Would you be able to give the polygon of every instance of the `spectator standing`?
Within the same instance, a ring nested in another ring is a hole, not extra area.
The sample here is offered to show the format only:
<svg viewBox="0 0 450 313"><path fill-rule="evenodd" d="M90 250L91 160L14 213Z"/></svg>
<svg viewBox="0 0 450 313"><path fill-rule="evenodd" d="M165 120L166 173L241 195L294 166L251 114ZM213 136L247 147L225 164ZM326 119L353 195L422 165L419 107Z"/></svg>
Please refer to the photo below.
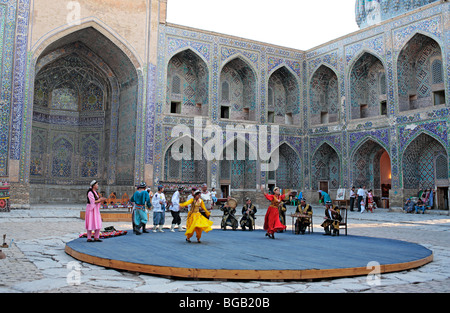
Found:
<svg viewBox="0 0 450 313"><path fill-rule="evenodd" d="M164 232L163 228L165 221L165 210L166 200L165 196L163 192L164 190L163 186L158 186L158 190L154 195L152 200L153 212L153 223L154 225L153 232Z"/></svg>

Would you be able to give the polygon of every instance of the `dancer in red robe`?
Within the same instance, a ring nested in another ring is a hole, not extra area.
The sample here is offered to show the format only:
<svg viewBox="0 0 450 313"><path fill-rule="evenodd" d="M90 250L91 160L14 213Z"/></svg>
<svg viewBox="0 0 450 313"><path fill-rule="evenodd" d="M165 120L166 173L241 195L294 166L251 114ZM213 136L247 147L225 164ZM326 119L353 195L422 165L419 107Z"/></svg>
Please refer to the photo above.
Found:
<svg viewBox="0 0 450 313"><path fill-rule="evenodd" d="M284 199L286 195L280 195L280 189L276 186L273 191L275 193L272 195L265 193L263 187L260 188L266 198L271 202L266 213L264 223L264 230L266 230L266 236L275 240L274 233L278 231L285 230L286 226L281 223L279 216L279 212L278 208L281 203Z"/></svg>

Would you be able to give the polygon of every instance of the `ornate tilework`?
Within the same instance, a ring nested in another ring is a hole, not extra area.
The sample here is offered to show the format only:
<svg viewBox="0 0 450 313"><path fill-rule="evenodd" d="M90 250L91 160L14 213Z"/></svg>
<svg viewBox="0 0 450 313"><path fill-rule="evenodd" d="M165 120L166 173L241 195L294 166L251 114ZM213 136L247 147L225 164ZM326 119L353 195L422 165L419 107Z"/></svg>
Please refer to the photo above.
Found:
<svg viewBox="0 0 450 313"><path fill-rule="evenodd" d="M8 176L9 159L19 160L19 181L43 182L42 177L56 175L59 182L69 181L68 177L87 178L94 174L101 175L110 185L119 184L130 185L144 177L144 168L154 169L147 177L153 177L152 186L163 180L169 162L165 162L164 150L170 143L166 132L180 122L193 128L193 110L201 103L204 120L221 127L242 123L259 127L267 122L268 112L273 110L279 117L292 111L292 124L280 127L280 141L293 148L301 161L293 161L283 153L283 164L276 175L280 184L306 190L314 188L318 179L329 178L331 187L347 187L355 181L378 185L378 178L369 173L378 171L376 160L382 150L387 150L392 162L392 186L397 193L406 181L409 186L429 186L434 179L431 159L442 168L448 167L448 109L450 61L449 3L435 3L414 12L346 36L308 51L300 51L171 24L159 24L158 39L156 64L147 64L136 72L126 57L92 28L76 33L85 43L95 40L89 46L102 55L103 61L94 52L89 59L103 76L91 75L76 65L75 58L89 53L83 44L72 41L76 36L72 34L65 38L74 45L42 55L39 60L32 60L32 51L27 51L30 27L35 27L30 18L30 0L0 0L0 58L1 62L0 107L0 176ZM210 162L210 169L195 173L198 164L187 162L179 166L211 183L218 183L225 172L234 173L234 187L253 189L267 181L266 173L258 170L259 161L241 160L224 167L217 161ZM424 156L419 170L421 177L418 185L410 179L414 161L424 134L429 135L445 148ZM406 12L426 3L422 1L381 0L377 9L384 14ZM46 66L58 59L66 59L65 69L78 67L77 71L53 71L58 78L53 80L42 79ZM236 120L221 119L220 107L225 101L234 112L244 112L249 115L234 115ZM178 98L190 114L168 114L168 104ZM433 107L433 93L438 91L447 102ZM328 110L330 122L319 126L318 114ZM66 128L85 128L72 138ZM370 114L361 116L361 104L368 104ZM43 125L53 125L59 137L47 131ZM76 74L88 76L89 83L81 84ZM94 129L97 123L110 126L109 131ZM51 143L60 150L56 154L47 153ZM39 149L32 142L47 142L47 148ZM103 152L98 156L88 148L97 146ZM299 173L298 179L290 176L289 168ZM380 103L384 102L385 116L381 116ZM338 156L331 162L325 156L334 154ZM62 148L72 150L71 155L62 153ZM52 106L58 114L48 114ZM78 95L79 102L77 111L74 103ZM81 161L68 164L68 158ZM101 168L108 168L108 173L103 173ZM101 164L107 158L108 164Z"/></svg>

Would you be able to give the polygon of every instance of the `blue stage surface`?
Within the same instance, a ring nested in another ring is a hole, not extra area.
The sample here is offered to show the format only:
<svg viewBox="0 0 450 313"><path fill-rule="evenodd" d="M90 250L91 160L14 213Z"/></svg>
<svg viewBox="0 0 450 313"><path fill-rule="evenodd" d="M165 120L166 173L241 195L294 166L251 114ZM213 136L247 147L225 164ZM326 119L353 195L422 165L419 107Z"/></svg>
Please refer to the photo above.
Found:
<svg viewBox="0 0 450 313"><path fill-rule="evenodd" d="M158 275L185 278L200 279L279 280L298 280L365 275L374 270L366 267L371 261L380 264L380 273L398 271L419 267L432 261L433 252L418 244L389 239L355 236L325 236L321 233L298 235L288 232L275 234L276 239L267 238L262 230L249 231L215 230L203 234L202 243L197 243L194 236L191 243L187 243L183 232L148 233L137 236L130 231L124 236L105 239L100 243L88 243L84 237L67 243L66 252L75 258L85 262L113 268Z"/></svg>

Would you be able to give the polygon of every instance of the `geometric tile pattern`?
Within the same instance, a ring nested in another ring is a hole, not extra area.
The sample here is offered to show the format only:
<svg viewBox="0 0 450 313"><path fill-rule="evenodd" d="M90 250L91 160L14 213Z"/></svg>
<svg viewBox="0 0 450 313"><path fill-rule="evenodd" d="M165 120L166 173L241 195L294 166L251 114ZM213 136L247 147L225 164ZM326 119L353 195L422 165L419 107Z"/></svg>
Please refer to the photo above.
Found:
<svg viewBox="0 0 450 313"><path fill-rule="evenodd" d="M282 189L287 189L298 190L301 186L301 163L300 159L297 154L289 144L283 143L279 148L279 166L275 174L276 185Z"/></svg>
<svg viewBox="0 0 450 313"><path fill-rule="evenodd" d="M427 36L420 34L416 34L408 42L399 55L399 59L397 72L400 107L400 111L422 108L433 105L432 92L432 85L442 83L442 74L440 74L442 66L442 55L440 46L436 41Z"/></svg>
<svg viewBox="0 0 450 313"><path fill-rule="evenodd" d="M383 148L389 154L392 164L392 187L398 191L401 187L430 185L436 177L436 167L448 170L448 137L449 103L432 107L432 92L443 87L449 99L450 47L450 4L446 2L426 7L421 10L363 30L306 51L301 51L234 37L167 24L159 24L157 48L149 47L149 51L157 54L157 64L146 63L136 72L130 61L118 53L122 49L104 39L88 44L95 29L79 33L79 39L96 52L93 58L97 68L108 77L99 77L77 66L77 56L69 53L63 66L47 67L56 78L45 80L43 71L32 57L34 51L28 51L30 27L34 27L30 12L30 0L0 0L0 177L8 177L9 160L19 161L19 180L25 183L54 175L64 182L98 175L115 184L133 185L139 178L147 164L154 168L152 185L163 179L167 172L164 152L173 142L167 141L166 130L180 123L193 127L192 110L201 104L203 114L212 124L224 127L237 123L220 119L221 100L230 101L231 110L250 113L250 124L257 129L266 122L270 104L277 114L291 113L296 117L291 125L280 125L281 137L300 144L291 146L300 157L298 162L285 161L277 174L279 184L293 182L301 188L311 189L320 172L331 179L330 186L349 186L356 180L377 186L377 177L369 173L378 171L377 161ZM212 161L206 169L191 162L178 165L189 173L210 181L218 181L224 168L234 175L236 186L254 188L268 177L258 169L256 161L243 160L222 168L220 161ZM422 5L425 1L383 1L358 1L378 5L373 9L388 15L405 12ZM336 115L336 123L317 124L313 115L328 110ZM177 98L188 114L166 115L169 102ZM330 166L321 146L326 141L337 155L337 166ZM439 144L420 147L422 133L433 138ZM110 126L110 131L90 131L96 122ZM380 117L380 100L386 97L387 117ZM361 118L360 103L369 105L367 117ZM359 8L359 18L368 18L365 5ZM75 136L66 129L72 127L82 128ZM75 44L75 32L64 39ZM101 117L103 112L109 112L110 122ZM43 148L36 147L32 142L46 142ZM110 89L105 88L105 80L112 85L115 79L116 84ZM334 73L325 77L324 66ZM84 119L75 117L80 111L86 114ZM290 176L288 168L293 168L297 175ZM59 114L47 114L54 107ZM414 168L419 181L413 181ZM44 64L53 64L52 60L45 60ZM97 156L95 148L103 152ZM54 129L42 127L51 124ZM79 51L87 51L80 46Z"/></svg>
<svg viewBox="0 0 450 313"><path fill-rule="evenodd" d="M406 149L403 155L403 160L404 186L405 189L421 189L434 188L437 170L436 165L436 161L438 157L444 157L446 161L448 159L446 149L437 140L426 134L422 133L411 142ZM443 177L448 176L448 164L447 162L447 169L443 172L447 174L441 174ZM439 166L442 170L442 165Z"/></svg>
<svg viewBox="0 0 450 313"><path fill-rule="evenodd" d="M416 33L427 34L443 47L443 32L438 29L442 24L442 6L448 7L448 3L426 9L405 18L399 18L382 26L354 34L310 50L304 53L234 38L191 30L180 30L173 25L161 26L158 71L163 74L164 64L183 47L201 55L206 64L205 68L211 78L211 97L208 114L212 123L224 127L230 123L219 119L221 102L243 94L232 87L233 79L227 79L226 83L220 78L227 63L237 57L246 61L254 73L257 85L255 98L260 104L255 113L261 116L260 121L265 124L268 111L273 111L281 118L282 108L285 104L281 80L270 75L283 66L294 71L298 75L301 121L294 125L301 126L297 129L280 127L281 136L303 137L307 141L296 152L303 157L301 173L306 179L301 181L301 188L314 188L313 178L315 165L327 164L322 160L313 160L313 152L328 138L338 138L338 148L334 147L339 160L338 166L329 168L329 172L339 173L334 184L341 186L351 186L353 178L358 176L368 184L379 185L381 179L377 175L367 178L361 169L365 166L371 166L371 172L379 172L379 159L386 150L392 162L392 187L401 188L401 176L402 144L403 140L397 127L406 123L417 122L425 126L440 118L447 118L448 114L437 116L445 110L416 114L406 110L403 116L399 114L397 87L398 83L397 71L401 50ZM314 118L313 112L325 112L315 104L328 102L332 102L331 109L335 113L338 126L325 124L320 126ZM211 169L211 181L230 176L232 169L231 164L220 166L218 161ZM160 118L156 115L155 130L178 124L179 118ZM335 76L334 80L319 76L323 67L329 67ZM168 90L161 87L156 94L156 106ZM360 104L368 104L368 111L365 118L361 119ZM156 159L154 176L156 181L160 176L161 166ZM418 76L425 80L431 76L432 63L425 63L431 70ZM374 150L370 150L369 143L362 149L360 143L372 138ZM359 171L350 157L358 154ZM236 163L233 173L239 174L245 171ZM166 147L164 142L153 151L156 155ZM267 181L266 173L262 173L256 177L262 182ZM320 83L328 88L333 87L333 93L322 91ZM290 65L292 61L300 63L294 70ZM448 72L444 71L443 80L448 81ZM237 105L231 107L239 111L243 106ZM268 173L270 182L276 173ZM275 89L281 96L279 101L275 95ZM434 72L439 73L439 68L436 64ZM240 175L237 185L242 185ZM206 47L200 53L199 46ZM371 156L366 156L363 152L370 152ZM387 113L387 118L379 116ZM382 101L386 101L383 109ZM277 121L282 127L283 122Z"/></svg>
<svg viewBox="0 0 450 313"><path fill-rule="evenodd" d="M285 114L296 114L296 109L299 105L299 89L297 81L294 75L284 66L271 73L269 80L268 87L269 94L268 95L268 110L273 111L275 114L274 122L278 124L285 124Z"/></svg>
<svg viewBox="0 0 450 313"><path fill-rule="evenodd" d="M377 189L381 188L380 181L380 160L381 156L386 150L378 143L370 139L365 141L365 143L359 146L358 150L356 150L353 156L352 162L353 166L353 176L352 185L357 187L361 186L365 186L368 188Z"/></svg>
<svg viewBox="0 0 450 313"><path fill-rule="evenodd" d="M310 112L313 124L320 124L320 112L327 112L329 116L329 122L336 122L337 120L336 115L338 114L339 104L339 89L337 76L335 72L326 66L322 65L315 73L311 79L310 96Z"/></svg>
<svg viewBox="0 0 450 313"><path fill-rule="evenodd" d="M194 157L196 149L201 149L200 145L194 140L190 140L190 148L189 159L176 160L171 156L174 152L172 150L175 144L175 143L167 150L164 159L164 182L178 183L182 182L197 183L205 182L207 175L207 162L203 155L202 160L198 160ZM184 146L180 146L180 153L183 153Z"/></svg>
<svg viewBox="0 0 450 313"><path fill-rule="evenodd" d="M365 28L408 12L439 0L408 0L404 1L398 0L357 0L355 8L356 17L356 21L360 28Z"/></svg>
<svg viewBox="0 0 450 313"><path fill-rule="evenodd" d="M381 88L380 83L381 82L380 77L386 73L382 63L378 58L371 54L366 53L360 57L353 67L350 80L351 90L351 116L353 119L357 118L378 116L381 114L380 105L380 100L381 90L386 88ZM367 106L363 113L360 107L363 104Z"/></svg>
<svg viewBox="0 0 450 313"><path fill-rule="evenodd" d="M99 69L92 65L92 57L90 61L76 53L61 57L42 67L36 76L32 134L32 141L30 172L31 183L58 183L71 184L92 179L105 180L101 167L100 152L104 151L103 135L105 119L104 114L105 99L104 94L108 93L109 83ZM83 127L88 127L89 135L78 130ZM79 158L80 164L75 162Z"/></svg>
<svg viewBox="0 0 450 313"><path fill-rule="evenodd" d="M311 176L313 190L317 190L319 187L319 181L328 181L329 189L337 189L341 186L339 185L340 179L340 162L339 157L335 150L331 146L324 142L320 147L315 153L312 160L312 171Z"/></svg>

